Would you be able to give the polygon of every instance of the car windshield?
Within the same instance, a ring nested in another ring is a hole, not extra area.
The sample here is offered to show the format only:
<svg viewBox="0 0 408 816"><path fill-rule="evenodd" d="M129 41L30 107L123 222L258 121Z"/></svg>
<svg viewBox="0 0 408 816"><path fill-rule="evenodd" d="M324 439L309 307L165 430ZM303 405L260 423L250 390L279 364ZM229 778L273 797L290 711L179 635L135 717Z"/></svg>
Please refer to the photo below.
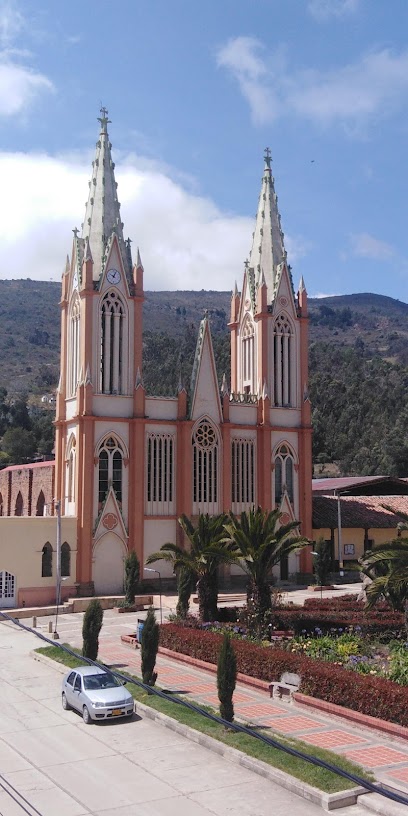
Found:
<svg viewBox="0 0 408 816"><path fill-rule="evenodd" d="M114 688L121 685L116 679L113 675L107 674L97 674L93 675L85 675L83 678L84 686L85 690L94 690L107 689Z"/></svg>

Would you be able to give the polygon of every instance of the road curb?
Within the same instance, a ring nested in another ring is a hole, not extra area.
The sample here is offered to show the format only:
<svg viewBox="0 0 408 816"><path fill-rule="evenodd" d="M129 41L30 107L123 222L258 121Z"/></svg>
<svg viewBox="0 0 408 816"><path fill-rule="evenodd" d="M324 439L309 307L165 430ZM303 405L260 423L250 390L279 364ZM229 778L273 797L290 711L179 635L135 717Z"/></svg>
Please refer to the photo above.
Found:
<svg viewBox="0 0 408 816"><path fill-rule="evenodd" d="M368 795L363 787L356 787L345 791L329 794L303 782L288 774L240 751L177 721L167 715L157 711L142 703L136 702L137 711L147 718L158 722L167 728L221 756L236 764L246 768L304 799L320 806L326 811L330 811L356 804L360 797ZM29 655L35 660L54 669L61 674L65 674L68 669L57 661L33 650ZM385 811L380 812L385 815Z"/></svg>

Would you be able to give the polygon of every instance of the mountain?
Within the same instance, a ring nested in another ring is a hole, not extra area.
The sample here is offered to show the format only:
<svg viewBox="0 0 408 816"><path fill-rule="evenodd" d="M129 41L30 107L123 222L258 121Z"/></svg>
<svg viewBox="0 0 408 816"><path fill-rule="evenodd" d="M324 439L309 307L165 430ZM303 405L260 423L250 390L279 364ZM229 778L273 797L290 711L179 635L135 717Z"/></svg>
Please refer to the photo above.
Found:
<svg viewBox="0 0 408 816"><path fill-rule="evenodd" d="M320 473L327 462L335 462L343 473L391 473L408 476L408 416L404 416L408 393L408 304L380 295L365 293L309 300L310 322L310 391L313 409L314 441L314 458ZM40 395L54 391L59 375L59 283L26 280L0 281L0 346L3 350L0 360L0 386L7 389L10 398L29 393L31 402L40 402ZM144 378L148 393L163 394L175 393L179 378L189 384L199 322L206 309L210 317L219 377L229 370L229 342L227 326L231 292L200 291L147 292L144 308Z"/></svg>

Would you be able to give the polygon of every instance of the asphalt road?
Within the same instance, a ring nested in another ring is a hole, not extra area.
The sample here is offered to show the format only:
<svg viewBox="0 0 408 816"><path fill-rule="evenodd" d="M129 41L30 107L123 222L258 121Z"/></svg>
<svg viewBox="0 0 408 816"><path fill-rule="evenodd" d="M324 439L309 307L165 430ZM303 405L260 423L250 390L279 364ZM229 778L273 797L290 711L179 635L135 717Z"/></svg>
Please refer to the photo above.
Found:
<svg viewBox="0 0 408 816"><path fill-rule="evenodd" d="M238 766L156 723L135 716L131 722L110 722L86 726L76 713L62 711L60 696L61 675L54 669L34 661L28 654L40 644L34 635L16 629L12 624L1 622L0 627L0 816L21 816L25 812L32 816L179 816L272 816L321 816L323 810L248 770ZM360 808L349 808L336 812L356 816Z"/></svg>

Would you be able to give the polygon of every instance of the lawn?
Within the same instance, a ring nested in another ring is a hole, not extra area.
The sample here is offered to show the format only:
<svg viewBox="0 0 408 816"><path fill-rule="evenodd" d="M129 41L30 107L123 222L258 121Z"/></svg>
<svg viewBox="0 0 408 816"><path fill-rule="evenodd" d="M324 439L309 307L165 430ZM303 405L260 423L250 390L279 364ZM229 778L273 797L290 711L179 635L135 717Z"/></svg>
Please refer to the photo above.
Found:
<svg viewBox="0 0 408 816"><path fill-rule="evenodd" d="M174 697L165 700L149 693L137 685L129 683L128 687L135 700L160 712L194 729L283 771L308 784L328 793L332 793L353 788L355 784L332 772L267 745L247 735L227 730L222 726L174 702ZM307 745L298 740L290 739L279 736L280 745L288 746L325 761L366 780L373 781L373 776L345 758L326 750ZM36 651L70 668L74 668L79 665L85 665L85 661L67 654L58 646L41 647ZM209 713L219 713L209 708L205 708ZM264 735L272 735L268 729ZM261 734L263 729L258 729Z"/></svg>

